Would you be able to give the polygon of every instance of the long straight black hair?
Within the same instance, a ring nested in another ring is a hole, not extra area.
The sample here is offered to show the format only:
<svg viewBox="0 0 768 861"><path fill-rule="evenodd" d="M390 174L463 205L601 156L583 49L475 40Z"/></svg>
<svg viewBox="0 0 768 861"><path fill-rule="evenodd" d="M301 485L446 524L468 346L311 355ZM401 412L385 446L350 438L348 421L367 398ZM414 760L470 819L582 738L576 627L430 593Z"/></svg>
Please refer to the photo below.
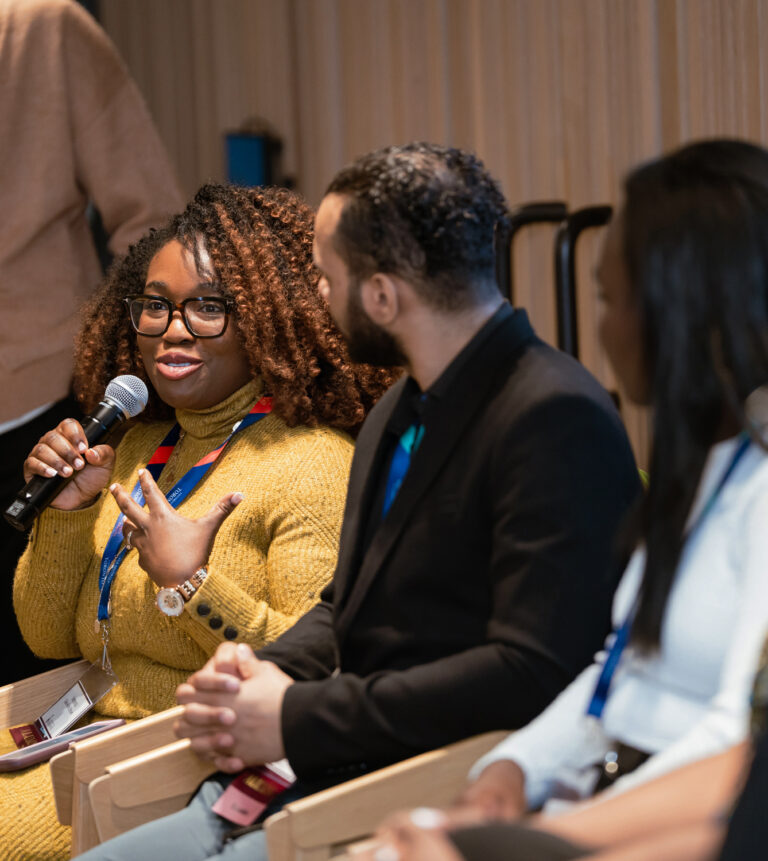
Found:
<svg viewBox="0 0 768 861"><path fill-rule="evenodd" d="M645 367L651 387L653 423L649 489L640 510L634 537L645 544L647 554L637 613L633 628L633 642L649 651L659 647L664 611L685 541L685 526L709 451L727 426L748 428L743 406L749 393L768 382L768 151L747 142L721 139L694 143L634 170L625 181L624 252L630 283L641 309Z"/></svg>

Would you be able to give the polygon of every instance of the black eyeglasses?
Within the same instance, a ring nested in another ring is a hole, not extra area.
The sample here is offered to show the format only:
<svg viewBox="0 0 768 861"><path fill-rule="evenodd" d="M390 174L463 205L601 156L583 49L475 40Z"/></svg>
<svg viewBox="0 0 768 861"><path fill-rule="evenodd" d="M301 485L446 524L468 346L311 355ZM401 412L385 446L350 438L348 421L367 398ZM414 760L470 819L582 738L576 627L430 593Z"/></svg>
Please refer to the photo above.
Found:
<svg viewBox="0 0 768 861"><path fill-rule="evenodd" d="M149 337L160 337L168 330L175 311L178 310L187 329L195 338L213 338L221 336L226 329L230 311L236 307L232 299L218 297L190 297L179 303L175 303L165 297L145 294L127 296L124 300L128 308L132 326L138 334Z"/></svg>

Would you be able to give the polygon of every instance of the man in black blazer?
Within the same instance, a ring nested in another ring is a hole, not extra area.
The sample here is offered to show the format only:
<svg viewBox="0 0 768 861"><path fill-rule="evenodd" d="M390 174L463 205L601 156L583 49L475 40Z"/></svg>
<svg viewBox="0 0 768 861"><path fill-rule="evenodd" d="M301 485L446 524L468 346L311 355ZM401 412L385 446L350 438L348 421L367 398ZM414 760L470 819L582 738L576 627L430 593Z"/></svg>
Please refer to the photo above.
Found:
<svg viewBox="0 0 768 861"><path fill-rule="evenodd" d="M331 185L316 218L315 257L322 274L320 287L356 361L404 366L407 372L372 411L359 436L352 466L336 573L319 604L273 644L253 654L226 643L211 662L179 689L179 701L188 705L178 731L226 773L287 756L304 792L486 730L520 727L531 719L588 663L608 632L612 594L619 569L612 558L613 534L640 487L625 431L607 394L578 363L537 339L524 311L512 309L501 297L494 279L494 232L507 214L503 196L478 160L459 150L417 144L375 152L342 171ZM206 818L220 845L229 828L208 811L227 781L213 780L186 811L120 839L131 853L154 859L170 849L187 858L217 857L214 851L179 842ZM258 833L237 839L243 857L258 857ZM205 560L186 560L190 573Z"/></svg>

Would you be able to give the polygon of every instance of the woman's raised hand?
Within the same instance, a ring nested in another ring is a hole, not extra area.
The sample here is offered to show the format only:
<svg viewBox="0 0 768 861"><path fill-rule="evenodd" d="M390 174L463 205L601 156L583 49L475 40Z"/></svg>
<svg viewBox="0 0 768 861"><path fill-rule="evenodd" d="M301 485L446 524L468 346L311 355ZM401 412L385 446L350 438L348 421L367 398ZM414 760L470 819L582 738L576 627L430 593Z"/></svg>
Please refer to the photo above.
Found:
<svg viewBox="0 0 768 861"><path fill-rule="evenodd" d="M176 512L159 489L149 472L145 469L138 472L146 507L141 507L121 485L113 484L110 489L121 511L126 517L123 527L124 539L139 552L139 565L160 587L169 587L181 584L200 567L206 564L218 530L224 521L244 497L238 492L227 494L203 516L196 520L187 519Z"/></svg>
<svg viewBox="0 0 768 861"><path fill-rule="evenodd" d="M73 510L91 504L109 483L114 466L115 452L110 446L103 444L90 448L82 426L76 419L65 419L55 428L44 435L37 443L23 464L24 480L28 481L34 476L52 477L56 475L72 478L52 502L51 507L66 510Z"/></svg>

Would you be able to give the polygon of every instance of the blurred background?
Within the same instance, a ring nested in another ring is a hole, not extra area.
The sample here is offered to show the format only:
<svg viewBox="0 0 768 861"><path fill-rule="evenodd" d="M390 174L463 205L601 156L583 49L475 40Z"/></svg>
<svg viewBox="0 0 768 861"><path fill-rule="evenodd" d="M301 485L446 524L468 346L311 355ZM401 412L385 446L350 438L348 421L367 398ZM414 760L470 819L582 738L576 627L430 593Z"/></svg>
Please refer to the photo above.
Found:
<svg viewBox="0 0 768 861"><path fill-rule="evenodd" d="M512 206L535 200L564 200L572 210L589 204L620 203L620 179L625 170L639 161L692 138L726 133L768 143L768 0L101 0L87 4L116 44L143 93L188 195L206 180L227 178L225 134L244 128L268 132L283 143L275 179L290 181L315 205L334 172L354 156L386 144L426 139L476 150L500 181ZM514 271L517 304L527 307L542 336L555 339L552 245L555 225L526 229L515 242ZM596 341L594 284L591 275L602 231L592 230L580 240L577 264L580 358L609 388L613 383ZM641 462L645 463L646 417L625 405L624 415Z"/></svg>

